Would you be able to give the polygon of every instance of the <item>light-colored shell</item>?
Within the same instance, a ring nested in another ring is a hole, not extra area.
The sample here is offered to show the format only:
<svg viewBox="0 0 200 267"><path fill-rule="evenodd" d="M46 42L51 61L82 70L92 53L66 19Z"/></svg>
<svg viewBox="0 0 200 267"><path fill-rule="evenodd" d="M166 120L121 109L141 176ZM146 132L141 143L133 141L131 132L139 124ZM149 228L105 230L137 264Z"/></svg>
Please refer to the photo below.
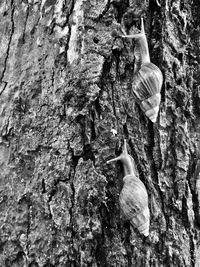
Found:
<svg viewBox="0 0 200 267"><path fill-rule="evenodd" d="M133 96L134 94L136 100L139 104L141 108L144 112L147 117L153 122L155 122L157 118L159 110L160 100L161 102L161 97L160 93L163 81L163 77L161 72L159 68L155 65L151 63L144 63L143 65L142 63L140 70L134 75L132 84L132 88Z"/></svg>
<svg viewBox="0 0 200 267"><path fill-rule="evenodd" d="M140 180L141 179L134 177L136 176L128 175L124 177L124 185L119 197L120 207L126 219L130 220L130 221L135 228L137 228L140 233L145 235L146 236L150 235L149 234L150 215L148 205L148 197L146 189L144 185Z"/></svg>
<svg viewBox="0 0 200 267"><path fill-rule="evenodd" d="M126 139L124 142L124 149L120 156L116 158L112 159L106 162L108 163L119 160L122 162L124 169L125 177L123 178L124 184L121 192L119 198L120 207L123 214L125 218L129 220L134 227L137 228L140 233L146 236L150 235L149 234L150 216L148 205L148 195L145 187L141 180L136 176L135 171L135 167L134 162L132 157L128 154L126 144Z"/></svg>
<svg viewBox="0 0 200 267"><path fill-rule="evenodd" d="M159 105L161 100L161 96L160 93L158 93L141 102L140 105L141 108L144 112L147 117L154 123L156 122L159 110Z"/></svg>
<svg viewBox="0 0 200 267"><path fill-rule="evenodd" d="M159 106L161 98L160 93L163 81L163 76L160 70L157 66L150 62L150 59L148 45L144 29L143 19L141 19L141 31L139 34L127 35L121 36L124 38L133 38L135 41L135 51L134 49L135 57L135 72L133 77L132 86L132 91L135 98L138 103L145 114L152 122L156 122L159 110Z"/></svg>
<svg viewBox="0 0 200 267"><path fill-rule="evenodd" d="M149 235L150 219L150 214L148 206L147 208L143 210L140 214L139 213L136 219L135 217L133 221L132 219L132 223L134 226L135 221L137 221L139 226L138 229L138 231L142 234L147 237Z"/></svg>

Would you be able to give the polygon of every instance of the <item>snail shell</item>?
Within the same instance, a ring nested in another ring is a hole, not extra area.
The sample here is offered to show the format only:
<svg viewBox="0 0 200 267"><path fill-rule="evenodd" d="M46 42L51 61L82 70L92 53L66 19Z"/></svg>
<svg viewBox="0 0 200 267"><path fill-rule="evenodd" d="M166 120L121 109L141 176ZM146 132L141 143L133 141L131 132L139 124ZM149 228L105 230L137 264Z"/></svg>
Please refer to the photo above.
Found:
<svg viewBox="0 0 200 267"><path fill-rule="evenodd" d="M142 182L135 174L136 173L134 163L132 157L127 153L126 139L124 142L124 148L122 153L119 157L112 159L106 162L108 163L119 160L122 162L124 169L125 176L123 179L124 185L119 197L120 208L125 218L129 220L134 227L138 229L139 232L145 236L149 236L150 214L148 204L148 196L146 188Z"/></svg>
<svg viewBox="0 0 200 267"><path fill-rule="evenodd" d="M163 82L163 76L160 70L157 66L150 62L150 59L148 45L144 29L143 19L141 19L141 31L139 34L127 35L121 37L128 38L135 38L135 71L132 84L132 91L134 96L136 100L147 117L154 123L156 122L159 110L160 100L161 102L161 97L160 93Z"/></svg>
<svg viewBox="0 0 200 267"><path fill-rule="evenodd" d="M132 85L132 91L134 96L136 100L147 117L154 123L155 123L158 115L161 98L160 92L161 90L163 79L162 74L160 70L157 66L150 62L142 64L140 70L134 75Z"/></svg>

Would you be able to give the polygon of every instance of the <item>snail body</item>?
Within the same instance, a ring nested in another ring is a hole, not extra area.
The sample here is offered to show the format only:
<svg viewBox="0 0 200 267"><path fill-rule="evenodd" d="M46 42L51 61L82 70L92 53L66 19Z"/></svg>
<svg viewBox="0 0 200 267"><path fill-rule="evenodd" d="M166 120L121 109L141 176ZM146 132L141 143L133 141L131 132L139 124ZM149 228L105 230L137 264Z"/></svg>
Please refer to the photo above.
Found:
<svg viewBox="0 0 200 267"><path fill-rule="evenodd" d="M127 150L126 141L124 141L124 148L122 154L118 157L107 161L107 163L120 160L123 165L125 175L123 179L124 184L122 190L120 194L119 199L120 208L125 218L130 221L133 226L138 229L139 232L145 236L149 236L150 214L148 204L148 196L147 191L144 185L141 180L137 177L135 173L136 173L134 163L132 157L128 154Z"/></svg>
<svg viewBox="0 0 200 267"><path fill-rule="evenodd" d="M150 62L150 59L148 45L144 29L143 19L141 19L141 32L137 34L129 35L123 35L122 38L131 38L135 39L135 70L133 79L132 84L132 92L134 97L147 117L154 123L156 122L159 110L159 106L161 99L160 93L163 81L163 76L160 70L157 66Z"/></svg>

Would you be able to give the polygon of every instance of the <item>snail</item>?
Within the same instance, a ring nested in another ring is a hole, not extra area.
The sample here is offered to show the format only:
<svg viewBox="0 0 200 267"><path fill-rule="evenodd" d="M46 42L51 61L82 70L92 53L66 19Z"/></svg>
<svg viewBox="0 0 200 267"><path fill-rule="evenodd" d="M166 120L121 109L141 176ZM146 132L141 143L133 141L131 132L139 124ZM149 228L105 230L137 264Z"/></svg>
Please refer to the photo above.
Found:
<svg viewBox="0 0 200 267"><path fill-rule="evenodd" d="M140 179L136 175L136 173L133 158L128 154L127 149L126 140L124 140L124 144L123 151L120 156L113 159L107 161L107 163L120 160L122 162L124 170L124 176L123 180L124 184L121 192L119 198L119 202L121 211L125 218L129 220L134 227L138 229L139 232L145 236L149 236L150 214L148 204L148 196L147 191L144 185Z"/></svg>
<svg viewBox="0 0 200 267"><path fill-rule="evenodd" d="M129 35L122 35L123 38L131 38L135 39L135 70L132 83L132 90L134 97L147 117L154 123L156 122L159 110L159 106L161 99L160 93L163 81L163 76L160 70L157 66L150 62L149 50L147 40L144 29L144 25L143 18L141 18L141 32L137 34Z"/></svg>

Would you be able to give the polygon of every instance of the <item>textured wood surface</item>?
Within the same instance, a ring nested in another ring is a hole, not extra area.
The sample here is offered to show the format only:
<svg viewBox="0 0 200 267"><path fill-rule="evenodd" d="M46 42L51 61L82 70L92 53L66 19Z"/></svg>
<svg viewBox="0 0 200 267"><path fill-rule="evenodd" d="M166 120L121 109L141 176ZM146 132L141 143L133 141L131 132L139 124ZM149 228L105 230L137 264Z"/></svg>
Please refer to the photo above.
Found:
<svg viewBox="0 0 200 267"><path fill-rule="evenodd" d="M198 0L160 0L160 7L155 0L116 1L90 0L48 0L44 1L28 0L1 0L0 5L0 183L0 266L19 267L23 266L36 267L93 266L131 266L146 267L177 266L200 267L200 119L200 78L199 74L200 48L200 4ZM121 25L129 33L139 30L141 16L143 16L150 50L151 61L161 69L164 77L164 82L161 93L161 104L157 123L153 125L143 113L131 94L131 82L134 70L134 41L112 36L113 31L120 32ZM123 170L119 162L114 165L106 165L106 161L120 154L124 138L127 139L129 152L136 163L138 174L148 191L151 221L149 238L145 238L132 228L129 222L124 221L119 208L119 195L122 188Z"/></svg>

